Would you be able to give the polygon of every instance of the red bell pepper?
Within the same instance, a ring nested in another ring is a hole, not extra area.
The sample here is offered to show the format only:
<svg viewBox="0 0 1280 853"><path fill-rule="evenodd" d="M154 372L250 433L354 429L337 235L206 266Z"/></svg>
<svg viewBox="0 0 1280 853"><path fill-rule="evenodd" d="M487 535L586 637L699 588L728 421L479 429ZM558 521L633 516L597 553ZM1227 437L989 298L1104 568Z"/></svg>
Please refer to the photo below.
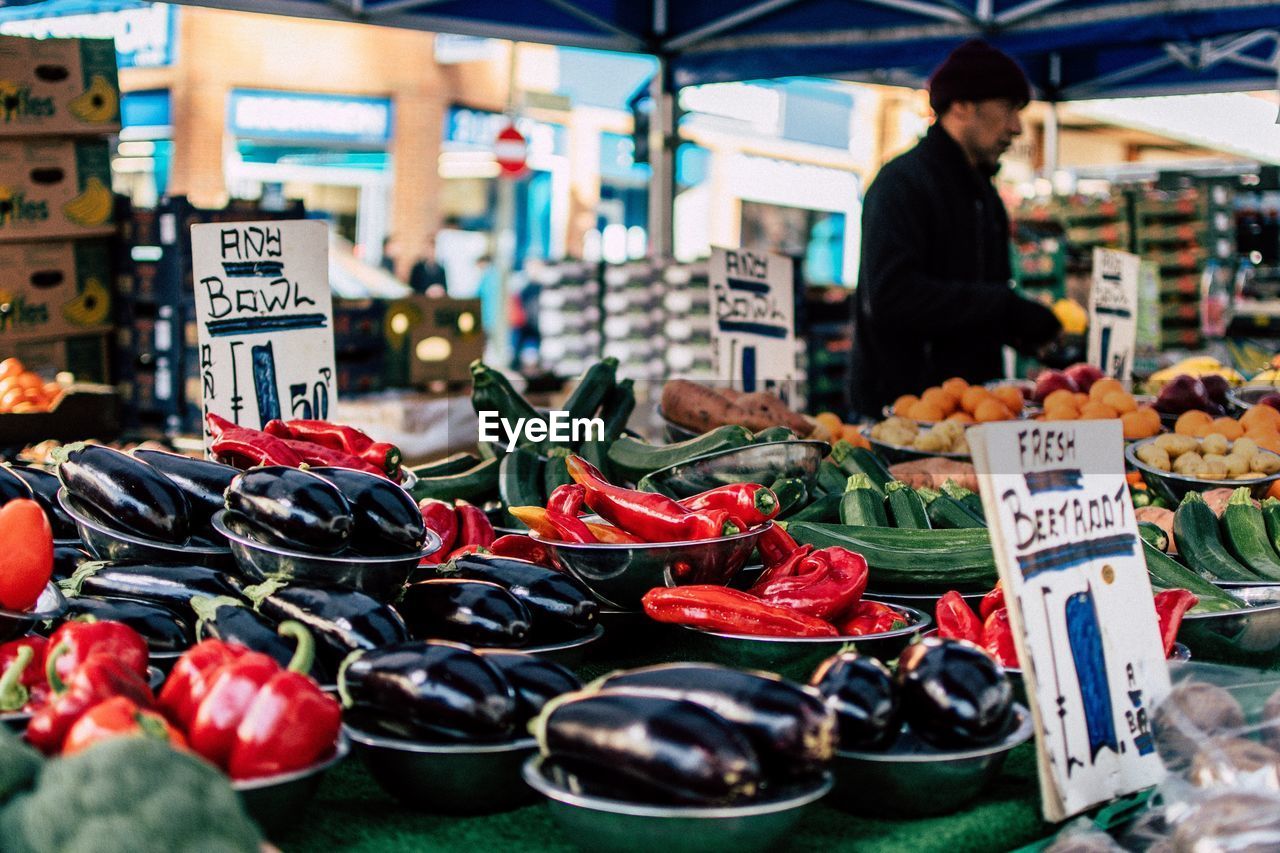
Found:
<svg viewBox="0 0 1280 853"><path fill-rule="evenodd" d="M275 674L257 693L237 728L227 767L232 779L248 779L285 773L306 767L331 754L337 741L341 723L340 703L319 689L314 681L299 672L283 671Z"/></svg>
<svg viewBox="0 0 1280 853"><path fill-rule="evenodd" d="M852 607L837 625L840 636L863 636L896 630L907 626L908 621L904 614L883 603L865 600L861 600Z"/></svg>
<svg viewBox="0 0 1280 853"><path fill-rule="evenodd" d="M585 522L577 517L549 510L546 514L547 522L555 529L557 541L582 544L594 544L598 541Z"/></svg>
<svg viewBox="0 0 1280 853"><path fill-rule="evenodd" d="M49 666L49 682L53 692L50 699L34 713L25 734L28 743L47 754L53 755L61 748L67 732L82 714L101 702L114 696L126 696L142 707L153 708L155 700L147 681L109 652L93 653L85 659L65 683L57 674L56 667ZM50 663L57 663L56 656Z"/></svg>
<svg viewBox="0 0 1280 853"><path fill-rule="evenodd" d="M982 623L958 591L951 590L939 599L935 608L935 617L937 624L938 635L943 638L965 640L981 645L983 638Z"/></svg>
<svg viewBox="0 0 1280 853"><path fill-rule="evenodd" d="M545 545L529 536L521 534L506 534L496 539L489 547L489 551L496 556L525 560L549 568L555 568L550 552Z"/></svg>
<svg viewBox="0 0 1280 853"><path fill-rule="evenodd" d="M1185 613L1199 603L1198 597L1188 590L1179 588L1162 591L1154 595L1154 604L1158 618L1159 628L1166 658L1172 653L1180 625Z"/></svg>
<svg viewBox="0 0 1280 853"><path fill-rule="evenodd" d="M447 554L455 547L459 525L457 512L453 506L442 500L428 498L419 502L419 509L427 529L439 536L441 543L440 547L422 559L422 564L432 564L440 562L442 557Z"/></svg>
<svg viewBox="0 0 1280 853"><path fill-rule="evenodd" d="M861 598L868 582L868 565L861 555L840 547L828 547L809 553L800 560L794 573L790 576L763 579L749 590L767 604L786 608L830 622L834 621Z"/></svg>
<svg viewBox="0 0 1280 853"><path fill-rule="evenodd" d="M778 513L779 503L775 494L766 486L750 483L736 483L717 487L677 502L690 511L723 510L751 527L773 518Z"/></svg>
<svg viewBox="0 0 1280 853"><path fill-rule="evenodd" d="M290 467L300 467L304 460L280 439L265 432L241 426L212 413L206 413L206 425L214 439L210 446L211 452L220 460L239 468L247 468L259 465L280 465Z"/></svg>
<svg viewBox="0 0 1280 853"><path fill-rule="evenodd" d="M786 608L772 606L747 593L716 585L689 585L678 587L661 587L652 589L642 597L644 612L655 621L687 625L711 631L751 635L783 637L836 636L836 630L830 623Z"/></svg>
<svg viewBox="0 0 1280 853"><path fill-rule="evenodd" d="M576 483L559 485L553 490L548 498L546 507L549 511L553 511L572 516L577 516L581 514L585 502L586 490L584 486Z"/></svg>
<svg viewBox="0 0 1280 853"><path fill-rule="evenodd" d="M1003 666L1017 669L1019 666L1013 634L1007 608L1002 607L991 612L984 620L981 645L993 658Z"/></svg>
<svg viewBox="0 0 1280 853"><path fill-rule="evenodd" d="M52 576L54 548L50 523L42 508L33 500L25 498L11 499L0 509L0 608L22 612L30 610L37 602Z"/></svg>
<svg viewBox="0 0 1280 853"><path fill-rule="evenodd" d="M689 511L674 500L663 495L623 488L609 483L597 469L578 456L570 456L567 461L568 472L575 481L586 487L586 502L589 507L616 526L649 542L696 541L741 533L740 528L731 522L728 513L722 510Z"/></svg>
<svg viewBox="0 0 1280 853"><path fill-rule="evenodd" d="M27 666L23 669L20 684L28 688L48 684L43 667L48 645L46 638L36 635L30 635L0 645L0 673L6 671L19 655L22 648L31 648L33 664Z"/></svg>
<svg viewBox="0 0 1280 853"><path fill-rule="evenodd" d="M992 590L984 596L980 604L980 618L985 621L990 615L994 611L1006 606L1005 603L1004 591L1001 583L998 579L996 584Z"/></svg>
<svg viewBox="0 0 1280 853"><path fill-rule="evenodd" d="M336 424L325 421L298 419L285 422L274 420L267 423L263 430L281 438L288 438L313 443L363 459L368 464L393 477L398 474L402 459L401 450L393 444L375 441L364 432L354 427Z"/></svg>
<svg viewBox="0 0 1280 853"><path fill-rule="evenodd" d="M800 546L779 524L775 523L764 530L758 538L756 544L766 570L787 560Z"/></svg>
<svg viewBox="0 0 1280 853"><path fill-rule="evenodd" d="M144 737L166 741L176 748L185 748L187 744L183 735L160 714L143 708L126 696L115 696L97 704L80 716L67 732L60 754L69 755L81 751L96 743L121 736Z"/></svg>
<svg viewBox="0 0 1280 853"><path fill-rule="evenodd" d="M241 657L249 651L243 646L208 638L187 650L175 664L164 684L158 697L158 705L170 719L184 729L189 728L196 711L210 688L213 675L223 666Z"/></svg>
<svg viewBox="0 0 1280 853"><path fill-rule="evenodd" d="M365 461L360 457L308 441L293 439L276 439L292 451L308 466L323 466L338 467L362 471L390 479L389 475L382 469Z"/></svg>
<svg viewBox="0 0 1280 853"><path fill-rule="evenodd" d="M486 515L479 507L462 500L455 500L455 506L459 522L459 528L456 542L456 546L475 545L487 548L496 538L494 528Z"/></svg>
<svg viewBox="0 0 1280 853"><path fill-rule="evenodd" d="M0 712L13 712L26 709L32 700L32 690L23 682L30 670L39 668L30 666L37 655L30 646L23 646L10 656L0 673Z"/></svg>
<svg viewBox="0 0 1280 853"><path fill-rule="evenodd" d="M142 636L125 624L113 621L84 621L75 620L62 624L49 639L43 664L50 684L54 683L52 664L56 669L56 673L62 681L67 681L75 671L91 654L104 653L111 656L145 680L147 676L149 657L147 645Z"/></svg>

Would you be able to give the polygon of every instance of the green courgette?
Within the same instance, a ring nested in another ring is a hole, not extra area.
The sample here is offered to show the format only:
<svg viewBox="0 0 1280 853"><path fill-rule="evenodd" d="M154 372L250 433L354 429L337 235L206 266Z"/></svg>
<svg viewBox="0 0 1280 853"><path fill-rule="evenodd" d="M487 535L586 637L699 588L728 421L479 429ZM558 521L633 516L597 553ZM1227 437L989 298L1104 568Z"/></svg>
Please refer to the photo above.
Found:
<svg viewBox="0 0 1280 853"><path fill-rule="evenodd" d="M1221 519L1222 538L1228 549L1246 568L1263 578L1271 580L1280 580L1280 559L1271 545L1267 535L1266 524L1260 509L1254 506L1249 488L1241 487L1233 491Z"/></svg>
<svg viewBox="0 0 1280 853"><path fill-rule="evenodd" d="M949 495L922 488L919 495L925 501L928 518L933 528L944 529L986 528L985 521L976 517L964 506Z"/></svg>
<svg viewBox="0 0 1280 853"><path fill-rule="evenodd" d="M885 512L883 499L865 474L858 474L848 478L846 487L841 501L839 514L841 522L846 525L877 527L888 527L888 519Z"/></svg>
<svg viewBox="0 0 1280 853"><path fill-rule="evenodd" d="M751 443L753 436L749 429L739 425L726 425L682 442L663 445L654 445L626 436L619 437L609 448L608 455L613 472L623 479L633 482L654 471L683 462L696 456L741 447Z"/></svg>
<svg viewBox="0 0 1280 853"><path fill-rule="evenodd" d="M500 462L497 458L483 460L473 467L458 473L433 477L421 477L410 489L410 494L417 501L432 498L448 501L460 499L479 505L487 498L497 492Z"/></svg>
<svg viewBox="0 0 1280 853"><path fill-rule="evenodd" d="M874 570L873 579L884 584L917 585L954 585L958 584L993 585L997 577L994 557L988 531L983 528L948 530L925 530L853 526L791 521L786 523L786 530L799 544L809 544L819 548L837 546L862 554Z"/></svg>
<svg viewBox="0 0 1280 853"><path fill-rule="evenodd" d="M839 518L839 510L843 494L839 493L818 495L806 506L794 512L788 520L795 522L837 522Z"/></svg>
<svg viewBox="0 0 1280 853"><path fill-rule="evenodd" d="M816 482L817 490L824 494L842 495L850 475L847 474L828 458L824 460L819 464Z"/></svg>
<svg viewBox="0 0 1280 853"><path fill-rule="evenodd" d="M545 506L546 496L544 489L544 460L540 455L527 448L517 448L501 460L498 485L501 499L505 507L520 506ZM508 514L509 526L523 528L524 524Z"/></svg>
<svg viewBox="0 0 1280 853"><path fill-rule="evenodd" d="M1138 525L1139 534L1144 541L1162 552L1167 553L1170 542L1169 536L1163 528L1153 522L1141 521Z"/></svg>
<svg viewBox="0 0 1280 853"><path fill-rule="evenodd" d="M783 426L774 426L760 430L754 434L753 443L757 444L784 441L796 440L797 436L790 428Z"/></svg>
<svg viewBox="0 0 1280 853"><path fill-rule="evenodd" d="M905 483L894 481L886 485L886 503L893 526L904 529L927 529L931 528L925 505L919 495Z"/></svg>
<svg viewBox="0 0 1280 853"><path fill-rule="evenodd" d="M1201 600L1194 610L1202 612L1242 609L1247 606L1245 602L1182 565L1172 557L1144 541L1143 550L1152 586L1156 589L1188 589Z"/></svg>
<svg viewBox="0 0 1280 853"><path fill-rule="evenodd" d="M460 452L436 461L410 468L411 472L420 478L443 476L460 473L476 466L482 461L479 457L467 452Z"/></svg>
<svg viewBox="0 0 1280 853"><path fill-rule="evenodd" d="M785 518L791 513L802 508L808 502L809 496L805 481L799 478L778 478L769 487L778 499L778 510L775 516L779 518Z"/></svg>
<svg viewBox="0 0 1280 853"><path fill-rule="evenodd" d="M618 360L611 356L602 359L587 369L579 380L576 387L565 403L564 408L571 419L587 418L594 415L614 386Z"/></svg>
<svg viewBox="0 0 1280 853"><path fill-rule="evenodd" d="M552 492L559 486L569 484L573 482L568 472L566 462L571 453L565 448L552 448L549 452L543 471L543 494L549 497Z"/></svg>
<svg viewBox="0 0 1280 853"><path fill-rule="evenodd" d="M604 440L606 444L611 443L623 434L636 404L633 379L627 378L617 382L608 393L601 407L601 413L604 420Z"/></svg>
<svg viewBox="0 0 1280 853"><path fill-rule="evenodd" d="M498 418L510 424L514 430L516 424L522 420L526 423L539 421L546 422L545 417L517 392L502 372L486 365L480 360L471 362L472 386L471 401L476 414L482 416L487 412L496 413ZM522 430L518 446L532 446L533 442L524 437L528 431ZM504 446L500 440L498 446L491 448L497 455L504 453Z"/></svg>
<svg viewBox="0 0 1280 853"><path fill-rule="evenodd" d="M1144 488L1136 488L1131 485L1129 488L1131 500L1135 509L1152 506L1152 497L1149 490Z"/></svg>
<svg viewBox="0 0 1280 853"><path fill-rule="evenodd" d="M949 478L942 486L941 492L959 503L977 519L985 524L985 513L980 495L960 485Z"/></svg>
<svg viewBox="0 0 1280 853"><path fill-rule="evenodd" d="M1262 502L1261 509L1263 515L1269 541L1274 549L1280 552L1280 499L1269 497Z"/></svg>
<svg viewBox="0 0 1280 853"><path fill-rule="evenodd" d="M1256 581L1262 578L1237 561L1229 552L1221 540L1218 520L1199 493L1194 491L1187 494L1174 513L1174 539L1179 553L1191 568L1210 580Z"/></svg>
<svg viewBox="0 0 1280 853"><path fill-rule="evenodd" d="M861 473L867 475L875 487L883 492L884 487L895 479L881 458L871 451L864 448L857 447L842 439L834 445L829 458L849 476Z"/></svg>

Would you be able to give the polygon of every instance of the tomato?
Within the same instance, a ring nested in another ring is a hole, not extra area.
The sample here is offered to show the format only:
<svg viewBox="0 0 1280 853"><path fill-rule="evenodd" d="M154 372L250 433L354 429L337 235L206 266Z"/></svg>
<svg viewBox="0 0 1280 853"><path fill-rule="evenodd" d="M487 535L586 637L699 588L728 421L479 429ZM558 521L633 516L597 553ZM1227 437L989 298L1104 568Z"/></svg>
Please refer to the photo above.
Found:
<svg viewBox="0 0 1280 853"><path fill-rule="evenodd" d="M25 372L26 368L18 358L11 357L0 361L0 379L18 375Z"/></svg>
<svg viewBox="0 0 1280 853"><path fill-rule="evenodd" d="M24 389L40 389L44 386L44 381L39 375L28 372L18 376L17 380L17 384Z"/></svg>
<svg viewBox="0 0 1280 853"><path fill-rule="evenodd" d="M0 608L25 612L35 604L53 574L53 541L51 527L39 504L29 499L14 499L0 508Z"/></svg>

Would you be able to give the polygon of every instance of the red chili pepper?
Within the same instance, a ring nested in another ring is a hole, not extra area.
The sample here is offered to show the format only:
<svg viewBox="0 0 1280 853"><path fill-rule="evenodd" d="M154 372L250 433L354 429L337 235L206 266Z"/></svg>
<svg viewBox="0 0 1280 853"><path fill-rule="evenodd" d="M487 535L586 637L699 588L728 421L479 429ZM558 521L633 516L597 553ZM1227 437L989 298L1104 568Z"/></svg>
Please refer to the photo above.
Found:
<svg viewBox="0 0 1280 853"><path fill-rule="evenodd" d="M766 570L787 560L800 546L779 524L775 523L764 530L757 539L756 544Z"/></svg>
<svg viewBox="0 0 1280 853"><path fill-rule="evenodd" d="M297 439L275 439L283 444L301 458L302 462L311 466L326 466L339 467L362 471L384 477L389 477L385 471L367 462L360 457L311 442Z"/></svg>
<svg viewBox="0 0 1280 853"><path fill-rule="evenodd" d="M663 495L622 488L609 483L597 469L578 456L569 456L566 468L573 479L587 488L586 503L597 513L620 528L649 542L695 541L736 534L741 530L729 520L729 514L723 510L689 511L673 500Z"/></svg>
<svg viewBox="0 0 1280 853"><path fill-rule="evenodd" d="M862 636L881 633L906 627L908 623L907 617L896 609L879 602L861 600L854 605L837 625L840 636Z"/></svg>
<svg viewBox="0 0 1280 853"><path fill-rule="evenodd" d="M32 499L19 498L8 500L0 510L0 607L14 611L27 611L35 605L52 576L54 549L52 531L47 517L38 503Z"/></svg>
<svg viewBox="0 0 1280 853"><path fill-rule="evenodd" d="M63 755L73 754L99 742L121 736L144 737L166 741L176 748L185 748L187 744L182 734L168 723L161 714L142 708L130 698L123 696L116 696L99 703L80 716L67 732L61 751Z"/></svg>
<svg viewBox="0 0 1280 853"><path fill-rule="evenodd" d="M585 502L586 490L584 486L576 483L559 485L552 491L548 499L546 507L549 511L553 511L572 516L580 515Z"/></svg>
<svg viewBox="0 0 1280 853"><path fill-rule="evenodd" d="M331 754L337 741L341 723L341 710L337 701L323 692L310 678L298 672L284 671L276 674L258 691L237 729L227 768L232 779L244 779L281 774L306 767Z"/></svg>
<svg viewBox="0 0 1280 853"><path fill-rule="evenodd" d="M496 539L489 547L490 554L503 557L524 560L549 568L555 568L554 563L546 546L529 536L521 534L506 534Z"/></svg>
<svg viewBox="0 0 1280 853"><path fill-rule="evenodd" d="M264 429L269 432L282 438L290 438L317 444L358 457L388 475L394 476L399 472L402 456L399 448L389 443L375 441L364 432L354 427L336 424L325 421L300 419L283 422L276 420L269 422Z"/></svg>
<svg viewBox="0 0 1280 853"><path fill-rule="evenodd" d="M982 623L958 591L953 590L948 592L939 599L935 608L935 616L939 636L946 639L954 639L967 640L981 645L983 638Z"/></svg>
<svg viewBox="0 0 1280 853"><path fill-rule="evenodd" d="M555 541L560 537L555 528L549 521L547 517L548 512L545 508L536 506L521 506L519 507L508 507L508 511L511 515L529 528L532 533L544 539Z"/></svg>
<svg viewBox="0 0 1280 853"><path fill-rule="evenodd" d="M981 619L985 621L991 613L998 609L1005 607L1005 600L1003 588L1001 582L997 580L995 587L988 593L983 598L980 604L980 613Z"/></svg>
<svg viewBox="0 0 1280 853"><path fill-rule="evenodd" d="M50 667L50 686L53 691L50 700L36 711L29 723L25 736L29 743L46 754L55 754L61 747L67 732L80 716L103 700L119 695L128 697L143 707L153 707L155 700L147 681L110 653L94 653L82 662L65 684L57 674L54 667Z"/></svg>
<svg viewBox="0 0 1280 853"><path fill-rule="evenodd" d="M459 522L459 527L456 544L460 546L465 545L478 545L486 548L495 540L495 531L487 516L479 507L462 500L455 500L455 506Z"/></svg>
<svg viewBox="0 0 1280 853"><path fill-rule="evenodd" d="M239 468L246 468L258 465L281 465L289 467L300 467L304 460L280 439L265 432L237 425L213 413L207 413L206 422L214 439L210 446L211 451L218 459Z"/></svg>
<svg viewBox="0 0 1280 853"><path fill-rule="evenodd" d="M751 527L773 518L779 510L779 503L775 494L768 488L762 485L750 483L736 483L718 487L679 501L680 505L692 511L711 510L725 510Z"/></svg>
<svg viewBox="0 0 1280 853"><path fill-rule="evenodd" d="M643 540L624 531L612 525L590 522L586 522L586 526L599 543L606 544L640 544Z"/></svg>
<svg viewBox="0 0 1280 853"><path fill-rule="evenodd" d="M765 568L755 582L754 587L761 587L782 579L792 577L799 573L799 569L801 562L814 551L814 547L810 545L799 546L789 555L779 562Z"/></svg>
<svg viewBox="0 0 1280 853"><path fill-rule="evenodd" d="M982 646L997 662L1006 667L1015 668L1019 666L1013 634L1007 608L1002 607L991 612L984 621L982 635Z"/></svg>
<svg viewBox="0 0 1280 853"><path fill-rule="evenodd" d="M547 522L556 530L556 540L572 543L593 544L599 542L585 523L580 518L552 511L547 511L546 516Z"/></svg>
<svg viewBox="0 0 1280 853"><path fill-rule="evenodd" d="M652 589L642 597L642 605L647 615L655 621L687 625L712 631L751 635L785 637L835 636L836 630L830 623L786 608L772 606L747 593L716 585L691 585L678 587L661 587Z"/></svg>
<svg viewBox="0 0 1280 853"><path fill-rule="evenodd" d="M457 511L453 506L442 500L427 498L418 503L426 527L440 538L441 546L430 554L422 559L422 564L434 564L440 562L442 557L454 548L456 544L459 524Z"/></svg>
<svg viewBox="0 0 1280 853"><path fill-rule="evenodd" d="M800 560L793 575L769 579L752 587L750 593L757 596L765 603L794 610L829 622L833 621L858 602L866 587L868 579L868 565L861 555L840 547L829 547L809 553Z"/></svg>
<svg viewBox="0 0 1280 853"><path fill-rule="evenodd" d="M14 640L0 645L0 672L5 672L17 657L22 648L31 648L33 655L33 664L25 668L19 683L28 688L48 683L43 666L49 642L42 636L33 635Z"/></svg>
<svg viewBox="0 0 1280 853"><path fill-rule="evenodd" d="M1154 604L1158 618L1159 628L1166 658L1172 653L1180 625L1185 613L1199 603L1198 597L1188 590L1179 588L1161 591L1154 596Z"/></svg>
<svg viewBox="0 0 1280 853"><path fill-rule="evenodd" d="M55 665L57 677L66 682L79 667L91 654L104 653L111 656L145 680L148 670L149 655L147 645L142 636L125 624L113 621L70 621L59 627L49 638L42 666L50 673L47 677L52 686L54 680L50 666Z"/></svg>
<svg viewBox="0 0 1280 853"><path fill-rule="evenodd" d="M18 647L0 670L0 712L12 712L26 709L32 702L32 689L23 682L31 671L40 667L31 665L36 658L34 650L28 646Z"/></svg>
<svg viewBox="0 0 1280 853"><path fill-rule="evenodd" d="M208 691L214 674L223 666L239 658L249 651L243 646L209 638L187 650L174 665L158 696L158 704L168 717L185 730L190 727L192 719Z"/></svg>

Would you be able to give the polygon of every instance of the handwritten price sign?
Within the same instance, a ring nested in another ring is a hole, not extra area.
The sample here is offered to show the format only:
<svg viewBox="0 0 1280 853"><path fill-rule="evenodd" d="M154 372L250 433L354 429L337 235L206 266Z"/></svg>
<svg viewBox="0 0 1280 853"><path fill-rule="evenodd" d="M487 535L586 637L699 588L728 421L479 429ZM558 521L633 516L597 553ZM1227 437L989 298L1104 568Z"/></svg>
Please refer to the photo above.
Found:
<svg viewBox="0 0 1280 853"><path fill-rule="evenodd" d="M237 423L257 429L273 418L326 418L336 400L331 291L328 278L328 229L323 221L299 221L202 224L192 226L192 254L204 413L212 412Z"/></svg>
<svg viewBox="0 0 1280 853"><path fill-rule="evenodd" d="M1089 306L1088 361L1101 369L1106 375L1126 382L1131 379L1138 327L1140 259L1136 255L1111 249L1095 248L1093 259L1093 275Z"/></svg>
<svg viewBox="0 0 1280 853"><path fill-rule="evenodd" d="M773 253L765 254L713 247L709 268L709 281L713 316L711 330L715 369L719 378L744 391L770 390L780 392L786 398L797 375L794 311L794 267L791 258Z"/></svg>

